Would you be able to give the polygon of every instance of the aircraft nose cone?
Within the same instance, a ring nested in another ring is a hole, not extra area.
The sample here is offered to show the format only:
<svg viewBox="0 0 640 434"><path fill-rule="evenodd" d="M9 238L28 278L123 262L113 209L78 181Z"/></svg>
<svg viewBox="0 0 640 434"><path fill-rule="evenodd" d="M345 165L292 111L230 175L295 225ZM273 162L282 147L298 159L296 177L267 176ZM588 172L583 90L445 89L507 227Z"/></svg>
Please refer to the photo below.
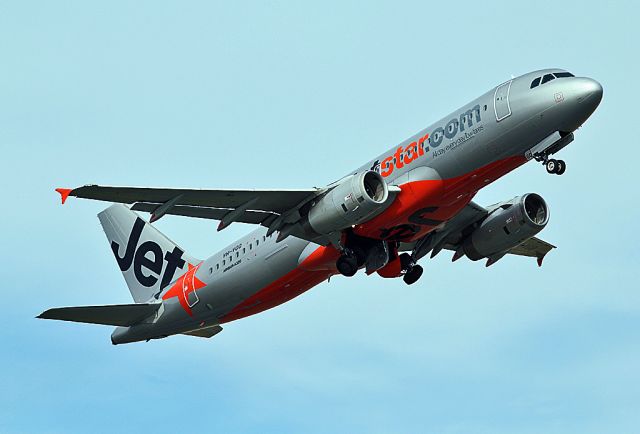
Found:
<svg viewBox="0 0 640 434"><path fill-rule="evenodd" d="M600 83L595 80L588 78L582 78L577 85L578 89L578 103L582 104L586 104L592 107L592 111L598 106L602 99L603 95L603 89Z"/></svg>
<svg viewBox="0 0 640 434"><path fill-rule="evenodd" d="M563 112L561 121L560 130L569 132L579 128L593 113L601 102L603 95L603 89L600 83L590 78L584 77L578 77L569 79L563 83L565 91L565 95L571 95L567 98L570 103L562 107Z"/></svg>

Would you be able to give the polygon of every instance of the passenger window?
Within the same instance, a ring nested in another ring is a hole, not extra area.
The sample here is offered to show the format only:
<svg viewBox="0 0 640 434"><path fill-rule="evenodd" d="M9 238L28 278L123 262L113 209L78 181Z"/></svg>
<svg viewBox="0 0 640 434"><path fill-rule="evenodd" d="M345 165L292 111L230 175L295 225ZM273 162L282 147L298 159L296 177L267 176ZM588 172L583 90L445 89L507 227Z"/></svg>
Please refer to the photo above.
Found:
<svg viewBox="0 0 640 434"><path fill-rule="evenodd" d="M223 265L224 266L226 264L226 260L223 260L222 266Z"/></svg>
<svg viewBox="0 0 640 434"><path fill-rule="evenodd" d="M541 78L542 77L538 77L532 81L530 88L532 89L536 87L540 84Z"/></svg>
<svg viewBox="0 0 640 434"><path fill-rule="evenodd" d="M246 248L243 247L242 252L244 255L246 252Z"/></svg>
<svg viewBox="0 0 640 434"><path fill-rule="evenodd" d="M236 252L236 257L238 258L240 254L239 252Z"/></svg>
<svg viewBox="0 0 640 434"><path fill-rule="evenodd" d="M575 77L574 75L568 72L561 72L557 73L554 73L555 77L558 78L562 78Z"/></svg>
<svg viewBox="0 0 640 434"><path fill-rule="evenodd" d="M219 263L217 264L216 265L216 270L218 270L220 265Z"/></svg>
<svg viewBox="0 0 640 434"><path fill-rule="evenodd" d="M544 84L550 81L555 79L555 77L551 74L545 74L543 78L541 84Z"/></svg>
<svg viewBox="0 0 640 434"><path fill-rule="evenodd" d="M250 242L249 247L250 251L252 249L252 245Z"/></svg>
<svg viewBox="0 0 640 434"><path fill-rule="evenodd" d="M259 240L257 238L256 242L256 246L260 245L259 244Z"/></svg>
<svg viewBox="0 0 640 434"><path fill-rule="evenodd" d="M266 241L266 236L263 236L263 241Z"/></svg>

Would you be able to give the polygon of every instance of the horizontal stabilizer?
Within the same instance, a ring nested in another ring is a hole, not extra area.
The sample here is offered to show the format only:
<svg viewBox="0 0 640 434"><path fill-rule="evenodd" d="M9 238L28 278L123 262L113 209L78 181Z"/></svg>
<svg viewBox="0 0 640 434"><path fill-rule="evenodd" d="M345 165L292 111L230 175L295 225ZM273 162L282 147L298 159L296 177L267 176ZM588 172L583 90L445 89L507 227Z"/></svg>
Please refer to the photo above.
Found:
<svg viewBox="0 0 640 434"><path fill-rule="evenodd" d="M130 326L140 322L146 318L154 314L162 304L158 303L156 304L135 304L113 305L69 307L57 308L49 309L41 314L36 318L45 319L50 319L97 324L119 326Z"/></svg>

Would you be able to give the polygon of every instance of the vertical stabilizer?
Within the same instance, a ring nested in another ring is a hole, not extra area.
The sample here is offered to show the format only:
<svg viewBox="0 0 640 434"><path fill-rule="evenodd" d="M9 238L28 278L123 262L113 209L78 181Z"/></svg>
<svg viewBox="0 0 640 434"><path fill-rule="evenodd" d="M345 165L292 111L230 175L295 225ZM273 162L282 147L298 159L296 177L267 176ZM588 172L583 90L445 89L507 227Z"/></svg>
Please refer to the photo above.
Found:
<svg viewBox="0 0 640 434"><path fill-rule="evenodd" d="M164 288L170 283L188 270L188 264L195 265L201 261L192 257L165 236L153 226L123 204L114 204L97 215L98 216L118 265L121 270L135 302L140 303L147 302L153 298L157 299Z"/></svg>

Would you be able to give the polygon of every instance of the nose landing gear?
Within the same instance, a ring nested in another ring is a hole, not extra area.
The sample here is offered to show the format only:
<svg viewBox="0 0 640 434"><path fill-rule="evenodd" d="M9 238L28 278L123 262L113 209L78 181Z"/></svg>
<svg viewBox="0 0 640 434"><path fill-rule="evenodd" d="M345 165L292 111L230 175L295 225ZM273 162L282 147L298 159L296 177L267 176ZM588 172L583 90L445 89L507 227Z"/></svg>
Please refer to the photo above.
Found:
<svg viewBox="0 0 640 434"><path fill-rule="evenodd" d="M558 160L550 158L548 154L544 153L535 153L534 156L535 160L542 163L545 167L547 172L551 174L561 175L565 173L566 167L566 163L562 160Z"/></svg>
<svg viewBox="0 0 640 434"><path fill-rule="evenodd" d="M561 175L565 172L566 168L566 163L562 160L548 159L545 164L546 169L549 174L554 174Z"/></svg>

